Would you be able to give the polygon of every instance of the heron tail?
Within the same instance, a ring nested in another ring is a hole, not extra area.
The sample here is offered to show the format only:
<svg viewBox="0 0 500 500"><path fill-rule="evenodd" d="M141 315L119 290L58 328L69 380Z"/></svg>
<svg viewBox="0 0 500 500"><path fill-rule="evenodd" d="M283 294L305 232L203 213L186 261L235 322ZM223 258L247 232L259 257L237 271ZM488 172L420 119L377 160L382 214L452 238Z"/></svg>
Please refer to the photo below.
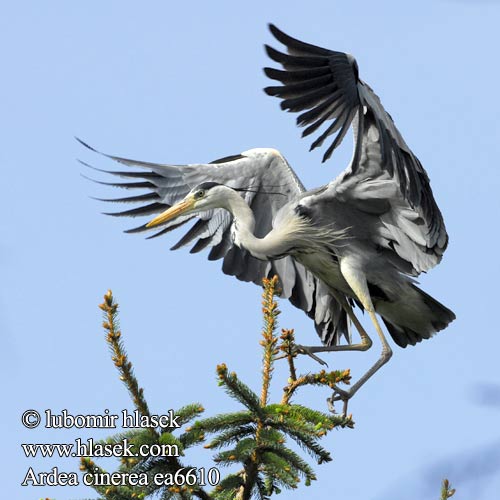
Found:
<svg viewBox="0 0 500 500"><path fill-rule="evenodd" d="M423 340L431 337L448 326L456 317L452 311L412 283L408 284L407 292L399 296L397 300L389 302L381 301L376 304L377 311L381 316L389 332L396 344L403 348L409 345L414 345Z"/></svg>

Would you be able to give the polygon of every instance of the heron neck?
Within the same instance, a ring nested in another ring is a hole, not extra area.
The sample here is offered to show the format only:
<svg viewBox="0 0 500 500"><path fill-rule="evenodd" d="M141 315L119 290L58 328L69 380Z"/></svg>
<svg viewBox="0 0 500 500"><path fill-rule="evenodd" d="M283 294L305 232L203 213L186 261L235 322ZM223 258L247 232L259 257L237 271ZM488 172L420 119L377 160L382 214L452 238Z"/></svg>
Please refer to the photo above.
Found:
<svg viewBox="0 0 500 500"><path fill-rule="evenodd" d="M282 250L275 245L280 242L276 238L275 229L271 230L267 235L262 238L258 238L254 235L255 225L255 218L252 210L238 193L231 191L231 194L227 197L225 206L223 207L231 213L234 219L234 243L241 248L245 248L255 257L260 259L267 260Z"/></svg>
<svg viewBox="0 0 500 500"><path fill-rule="evenodd" d="M226 205L224 208L228 210L232 215L234 219L235 229L236 233L242 242L250 239L256 239L254 235L255 225L255 218L252 210L242 197L237 193L231 190L229 195L226 199Z"/></svg>

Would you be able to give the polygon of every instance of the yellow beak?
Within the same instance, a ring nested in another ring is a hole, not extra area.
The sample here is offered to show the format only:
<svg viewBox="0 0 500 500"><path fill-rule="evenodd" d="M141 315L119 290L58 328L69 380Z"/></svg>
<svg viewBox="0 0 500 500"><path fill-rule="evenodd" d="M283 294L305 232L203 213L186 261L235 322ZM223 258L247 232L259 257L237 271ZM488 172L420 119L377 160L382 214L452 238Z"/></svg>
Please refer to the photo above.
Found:
<svg viewBox="0 0 500 500"><path fill-rule="evenodd" d="M195 200L191 196L190 198L183 200L171 207L161 214L156 217L146 224L146 227L151 228L167 222L181 215L186 211L194 206Z"/></svg>

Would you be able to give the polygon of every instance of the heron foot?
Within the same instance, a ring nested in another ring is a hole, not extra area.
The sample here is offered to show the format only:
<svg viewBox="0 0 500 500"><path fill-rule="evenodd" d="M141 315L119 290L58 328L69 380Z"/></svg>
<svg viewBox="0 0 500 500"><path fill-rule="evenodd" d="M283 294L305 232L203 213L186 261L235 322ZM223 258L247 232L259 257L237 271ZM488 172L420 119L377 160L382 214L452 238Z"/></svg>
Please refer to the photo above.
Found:
<svg viewBox="0 0 500 500"><path fill-rule="evenodd" d="M346 416L347 414L348 401L353 395L350 391L346 391L339 388L336 384L333 387L334 390L331 396L327 400L328 407L331 412L335 414L337 413L335 406L335 401L343 401L342 415Z"/></svg>
<svg viewBox="0 0 500 500"><path fill-rule="evenodd" d="M314 354L310 348L306 346L296 344L294 347L294 354L303 354L308 356L320 364L324 366L328 366L328 364L323 360Z"/></svg>

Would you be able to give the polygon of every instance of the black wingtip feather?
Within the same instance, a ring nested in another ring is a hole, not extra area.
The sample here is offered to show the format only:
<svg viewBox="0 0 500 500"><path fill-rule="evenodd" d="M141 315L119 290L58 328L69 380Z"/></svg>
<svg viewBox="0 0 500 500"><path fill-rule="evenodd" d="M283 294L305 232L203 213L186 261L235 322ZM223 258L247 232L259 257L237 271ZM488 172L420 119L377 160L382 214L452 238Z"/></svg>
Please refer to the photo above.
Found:
<svg viewBox="0 0 500 500"><path fill-rule="evenodd" d="M303 69L323 67L328 65L328 58L323 56L309 55L302 56L285 54L265 44L265 48L268 55L274 61L283 65L288 69Z"/></svg>
<svg viewBox="0 0 500 500"><path fill-rule="evenodd" d="M264 74L269 78L275 80L280 80L280 78L284 72L282 72L279 70L273 68L265 67L264 69L263 67Z"/></svg>
<svg viewBox="0 0 500 500"><path fill-rule="evenodd" d="M330 50L301 41L285 33L273 24L269 24L268 27L272 34L279 42L288 47L298 50L302 52L306 52L310 54L328 56L333 52Z"/></svg>
<svg viewBox="0 0 500 500"><path fill-rule="evenodd" d="M191 220L194 217L190 217L178 223L167 227L162 229L156 233L147 237L148 240L156 238L160 236L176 229L182 226Z"/></svg>
<svg viewBox="0 0 500 500"><path fill-rule="evenodd" d="M277 38L276 33L281 33L281 30L278 29L276 25L272 23L268 23L268 27L271 33Z"/></svg>
<svg viewBox="0 0 500 500"><path fill-rule="evenodd" d="M278 51L270 46L266 44L265 43L264 48L265 50L267 55L274 61L280 63L282 58L281 56L285 56L286 55Z"/></svg>
<svg viewBox="0 0 500 500"><path fill-rule="evenodd" d="M263 90L266 94L270 96L274 96L279 97L280 95L280 90L284 88L280 86L267 86L269 87L265 87Z"/></svg>
<svg viewBox="0 0 500 500"><path fill-rule="evenodd" d="M323 157L323 161L327 160L342 141L360 105L357 64L353 57L347 54L330 50L303 42L287 35L271 23L269 28L274 37L288 48L287 55L267 45L266 50L269 58L283 66L283 71L266 68L264 72L269 78L283 82L283 87L269 86L263 90L269 95L281 98L280 108L285 111L298 112L306 110L297 119L297 126L309 125L302 133L303 138L317 131L327 120L333 122L312 144L310 150L322 146L327 138L339 130Z"/></svg>
<svg viewBox="0 0 500 500"><path fill-rule="evenodd" d="M150 228L148 228L146 224L145 224L129 229L122 231L127 234L133 234L142 232L147 231L152 229Z"/></svg>
<svg viewBox="0 0 500 500"><path fill-rule="evenodd" d="M100 169L97 168L82 160L78 159L77 158L77 162L86 167L91 169L103 172L107 172L107 171Z"/></svg>
<svg viewBox="0 0 500 500"><path fill-rule="evenodd" d="M105 215L116 217L123 217L127 216L131 217L149 215L162 211L168 208L167 204L155 202L145 206L139 207L132 209L119 212L103 213Z"/></svg>
<svg viewBox="0 0 500 500"><path fill-rule="evenodd" d="M83 141L83 140L76 136L74 138L82 145L86 148L94 152L99 153L101 153L98 151L87 143Z"/></svg>
<svg viewBox="0 0 500 500"><path fill-rule="evenodd" d="M161 198L156 192L150 192L152 193L147 193L139 195L134 196L130 196L118 198L104 198L90 197L93 199L104 202L119 203L133 203L149 201L157 200Z"/></svg>

